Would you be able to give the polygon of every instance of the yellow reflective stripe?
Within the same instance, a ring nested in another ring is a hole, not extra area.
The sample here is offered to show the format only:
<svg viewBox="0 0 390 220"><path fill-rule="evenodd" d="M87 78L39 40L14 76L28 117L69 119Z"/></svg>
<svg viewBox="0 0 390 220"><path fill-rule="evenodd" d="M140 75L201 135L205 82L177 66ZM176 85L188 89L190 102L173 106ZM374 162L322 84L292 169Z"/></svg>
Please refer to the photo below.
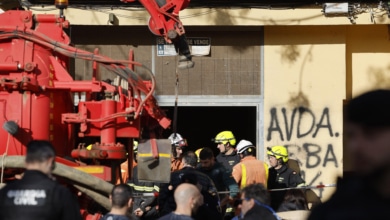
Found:
<svg viewBox="0 0 390 220"><path fill-rule="evenodd" d="M135 189L135 190L140 191L152 192L154 189L154 187L142 186L135 185L134 183L129 183L128 185Z"/></svg>
<svg viewBox="0 0 390 220"><path fill-rule="evenodd" d="M265 172L266 176L265 185L264 183L265 187L266 189L267 187L267 185L269 173L268 164L264 162L264 166L266 174Z"/></svg>
<svg viewBox="0 0 390 220"><path fill-rule="evenodd" d="M302 184L298 184L297 187L300 187L305 186L305 183L300 183Z"/></svg>
<svg viewBox="0 0 390 220"><path fill-rule="evenodd" d="M102 166L78 166L80 167L75 167L73 168L84 172L87 173L101 174L104 173L104 167Z"/></svg>
<svg viewBox="0 0 390 220"><path fill-rule="evenodd" d="M159 192L160 188L158 186L154 185L154 190L158 192Z"/></svg>
<svg viewBox="0 0 390 220"><path fill-rule="evenodd" d="M242 174L241 183L240 187L241 189L245 187L246 185L246 180L247 174L245 165L242 163L241 162Z"/></svg>
<svg viewBox="0 0 390 220"><path fill-rule="evenodd" d="M141 157L153 157L152 153L138 153L138 156ZM161 157L170 158L171 156L170 154L164 153L160 153L158 154L160 158Z"/></svg>

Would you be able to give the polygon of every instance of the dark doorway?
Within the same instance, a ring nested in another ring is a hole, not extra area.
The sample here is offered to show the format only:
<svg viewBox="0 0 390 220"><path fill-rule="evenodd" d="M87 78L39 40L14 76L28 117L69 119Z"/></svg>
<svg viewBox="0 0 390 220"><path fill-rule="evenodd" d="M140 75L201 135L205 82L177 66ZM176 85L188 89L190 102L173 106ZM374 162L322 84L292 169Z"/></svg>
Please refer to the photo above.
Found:
<svg viewBox="0 0 390 220"><path fill-rule="evenodd" d="M187 139L189 147L189 150L195 150L202 147L211 147L216 153L220 153L216 147L216 144L211 141L219 132L226 130L231 130L235 136L237 143L242 139L247 139L256 145L256 106L234 107L221 106L219 107L178 107L177 118L177 132ZM163 107L167 115L171 119L173 119L174 109L173 107ZM172 127L164 131L163 135L166 139L173 132Z"/></svg>

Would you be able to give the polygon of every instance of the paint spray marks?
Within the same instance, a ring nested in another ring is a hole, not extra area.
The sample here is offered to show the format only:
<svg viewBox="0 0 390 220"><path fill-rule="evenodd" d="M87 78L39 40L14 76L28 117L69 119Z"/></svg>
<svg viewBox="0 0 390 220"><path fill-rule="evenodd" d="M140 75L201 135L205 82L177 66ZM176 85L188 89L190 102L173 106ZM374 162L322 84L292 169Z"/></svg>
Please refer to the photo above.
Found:
<svg viewBox="0 0 390 220"><path fill-rule="evenodd" d="M340 142L340 132L332 126L331 112L328 107L315 111L306 107L298 107L290 110L286 108L271 108L269 112L269 123L266 132L266 139L270 144L277 143L286 146L289 152L289 157L297 159L302 169L302 175L308 185L330 181L321 178L328 172L332 172L340 166L339 160L342 156L335 153L334 144ZM322 190L319 191L320 197L322 196ZM308 178L310 172L310 180ZM341 147L341 145L335 147Z"/></svg>

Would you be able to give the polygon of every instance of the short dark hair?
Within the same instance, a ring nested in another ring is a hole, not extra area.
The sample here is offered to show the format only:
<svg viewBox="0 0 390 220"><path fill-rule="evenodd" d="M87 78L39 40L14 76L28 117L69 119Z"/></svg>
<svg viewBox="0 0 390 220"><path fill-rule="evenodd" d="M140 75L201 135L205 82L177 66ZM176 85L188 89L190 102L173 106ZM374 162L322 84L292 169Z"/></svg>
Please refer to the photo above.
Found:
<svg viewBox="0 0 390 220"><path fill-rule="evenodd" d="M390 90L379 89L367 92L356 97L349 101L346 108L346 116L347 122L350 122L365 126L372 127L390 127Z"/></svg>
<svg viewBox="0 0 390 220"><path fill-rule="evenodd" d="M263 204L269 205L270 203L270 197L268 192L264 185L260 183L255 183L257 184L251 184L242 189L242 193L245 194L245 198L253 199Z"/></svg>
<svg viewBox="0 0 390 220"><path fill-rule="evenodd" d="M193 167L196 167L197 165L197 155L192 151L188 151L183 154L183 159L185 162L187 164Z"/></svg>
<svg viewBox="0 0 390 220"><path fill-rule="evenodd" d="M26 159L25 158L26 163L43 162L55 157L55 151L53 146L49 141L43 140L32 140L27 144L27 148Z"/></svg>
<svg viewBox="0 0 390 220"><path fill-rule="evenodd" d="M212 159L214 157L214 153L213 152L210 148L206 147L204 148L200 151L199 156L200 160Z"/></svg>
<svg viewBox="0 0 390 220"><path fill-rule="evenodd" d="M111 193L112 205L114 207L121 208L126 207L129 201L133 196L132 188L129 185L125 184L119 184L114 186Z"/></svg>
<svg viewBox="0 0 390 220"><path fill-rule="evenodd" d="M279 212L283 211L300 210L308 210L308 207L306 197L304 191L301 189L289 189L291 190L287 190L285 195L283 203L280 205L277 211Z"/></svg>

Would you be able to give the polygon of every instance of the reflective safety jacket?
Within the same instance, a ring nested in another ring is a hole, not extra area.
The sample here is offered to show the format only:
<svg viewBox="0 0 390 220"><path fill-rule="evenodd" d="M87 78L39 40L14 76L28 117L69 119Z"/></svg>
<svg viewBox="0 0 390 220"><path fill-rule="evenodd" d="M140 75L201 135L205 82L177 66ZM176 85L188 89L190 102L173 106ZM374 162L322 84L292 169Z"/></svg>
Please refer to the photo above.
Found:
<svg viewBox="0 0 390 220"><path fill-rule="evenodd" d="M158 217L159 216L158 205L158 201L156 196L141 196L145 193L152 193L158 195L159 191L160 191L160 187L159 183L151 182L147 182L139 181L138 178L138 168L136 165L133 169L133 177L128 181L128 185L130 185L133 189L133 194L135 195L133 207L133 211L134 211L139 208L144 212L143 216L139 219L154 219ZM147 211L146 207L150 207L151 208ZM134 216L133 217L134 219L138 219L138 217Z"/></svg>
<svg viewBox="0 0 390 220"><path fill-rule="evenodd" d="M171 172L177 171L182 169L183 167L182 159L181 158L177 158L171 157Z"/></svg>
<svg viewBox="0 0 390 220"><path fill-rule="evenodd" d="M241 189L250 184L259 183L265 184L263 185L267 187L268 167L268 166L264 161L258 160L253 156L247 156L242 159L240 163L236 164L233 168L233 170L232 174L234 178L240 187Z"/></svg>
<svg viewBox="0 0 390 220"><path fill-rule="evenodd" d="M78 202L75 195L71 193L68 189L61 185L56 181L50 178L45 174L36 170L27 170L21 179L7 184L5 187L0 190L0 220L64 220L80 220L82 219Z"/></svg>

